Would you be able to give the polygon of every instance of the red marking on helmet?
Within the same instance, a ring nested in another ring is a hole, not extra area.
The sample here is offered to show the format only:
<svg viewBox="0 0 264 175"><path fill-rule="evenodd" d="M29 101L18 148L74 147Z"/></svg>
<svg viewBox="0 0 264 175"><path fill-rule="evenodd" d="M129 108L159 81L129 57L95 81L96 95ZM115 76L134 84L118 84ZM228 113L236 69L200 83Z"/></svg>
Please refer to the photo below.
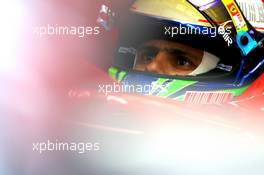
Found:
<svg viewBox="0 0 264 175"><path fill-rule="evenodd" d="M200 19L199 18L198 22L206 23L210 23L209 22L208 20ZM222 24L224 22L222 21L214 21L218 24Z"/></svg>
<svg viewBox="0 0 264 175"><path fill-rule="evenodd" d="M257 29L264 30L264 27L254 27Z"/></svg>

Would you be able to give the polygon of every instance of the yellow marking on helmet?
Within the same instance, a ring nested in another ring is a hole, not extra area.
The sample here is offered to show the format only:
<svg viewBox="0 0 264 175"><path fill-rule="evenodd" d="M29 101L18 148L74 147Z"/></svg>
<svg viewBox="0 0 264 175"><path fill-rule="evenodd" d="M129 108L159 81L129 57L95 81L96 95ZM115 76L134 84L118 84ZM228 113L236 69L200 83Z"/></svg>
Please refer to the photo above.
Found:
<svg viewBox="0 0 264 175"><path fill-rule="evenodd" d="M131 11L142 14L144 14L161 18L166 19L177 21L184 23L188 23L193 24L205 26L211 26L211 24L209 23L200 22L206 20L204 16L197 10L188 2L185 0L136 0L132 6Z"/></svg>

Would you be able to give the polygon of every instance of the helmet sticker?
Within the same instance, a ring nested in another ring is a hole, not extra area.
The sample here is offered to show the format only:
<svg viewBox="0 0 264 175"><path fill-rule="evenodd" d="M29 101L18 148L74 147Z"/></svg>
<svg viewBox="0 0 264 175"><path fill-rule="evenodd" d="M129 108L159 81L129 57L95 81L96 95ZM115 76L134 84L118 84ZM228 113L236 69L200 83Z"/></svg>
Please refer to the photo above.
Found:
<svg viewBox="0 0 264 175"><path fill-rule="evenodd" d="M220 63L222 64L218 64L217 67L219 69L230 72L231 70L232 72L233 66L229 65L227 65Z"/></svg>
<svg viewBox="0 0 264 175"><path fill-rule="evenodd" d="M186 92L184 102L190 104L220 104L225 103L229 101L234 97L233 93L227 92L206 92L192 91L188 91L190 92Z"/></svg>
<svg viewBox="0 0 264 175"><path fill-rule="evenodd" d="M243 16L234 0L222 0L222 1L231 17L233 22L235 25L237 32L242 31L240 30L247 31L248 31L248 27L244 18L243 17Z"/></svg>

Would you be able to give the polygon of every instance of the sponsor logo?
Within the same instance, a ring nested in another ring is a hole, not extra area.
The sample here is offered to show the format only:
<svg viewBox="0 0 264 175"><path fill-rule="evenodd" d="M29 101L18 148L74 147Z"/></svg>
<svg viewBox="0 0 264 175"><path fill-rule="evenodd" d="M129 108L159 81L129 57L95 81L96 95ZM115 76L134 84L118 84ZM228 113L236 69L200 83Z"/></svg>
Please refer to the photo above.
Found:
<svg viewBox="0 0 264 175"><path fill-rule="evenodd" d="M233 1L232 3L228 4L227 7L228 10L233 19L234 24L235 22L236 28L238 31L242 29L242 28L246 26L245 20L244 20L242 15L239 10L237 6Z"/></svg>
<svg viewBox="0 0 264 175"><path fill-rule="evenodd" d="M233 3L232 3L228 5L227 6L232 16L235 16L239 14L239 12L235 4Z"/></svg>

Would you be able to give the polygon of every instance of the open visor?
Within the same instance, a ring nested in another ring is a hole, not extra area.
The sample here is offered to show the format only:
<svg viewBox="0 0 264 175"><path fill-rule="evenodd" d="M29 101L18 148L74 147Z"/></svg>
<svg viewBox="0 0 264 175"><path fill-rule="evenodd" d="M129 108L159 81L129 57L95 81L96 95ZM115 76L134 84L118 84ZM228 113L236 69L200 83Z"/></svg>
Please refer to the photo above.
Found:
<svg viewBox="0 0 264 175"><path fill-rule="evenodd" d="M213 77L233 74L240 63L241 59L241 55L238 49L232 45L228 45L219 32L218 28L214 27L208 27L181 23L159 18L148 17L141 14L136 14L130 13L120 19L119 24L120 34L118 47L116 50L114 60L114 65L120 68L130 71L136 71L173 76L204 76L209 77L212 75Z"/></svg>

